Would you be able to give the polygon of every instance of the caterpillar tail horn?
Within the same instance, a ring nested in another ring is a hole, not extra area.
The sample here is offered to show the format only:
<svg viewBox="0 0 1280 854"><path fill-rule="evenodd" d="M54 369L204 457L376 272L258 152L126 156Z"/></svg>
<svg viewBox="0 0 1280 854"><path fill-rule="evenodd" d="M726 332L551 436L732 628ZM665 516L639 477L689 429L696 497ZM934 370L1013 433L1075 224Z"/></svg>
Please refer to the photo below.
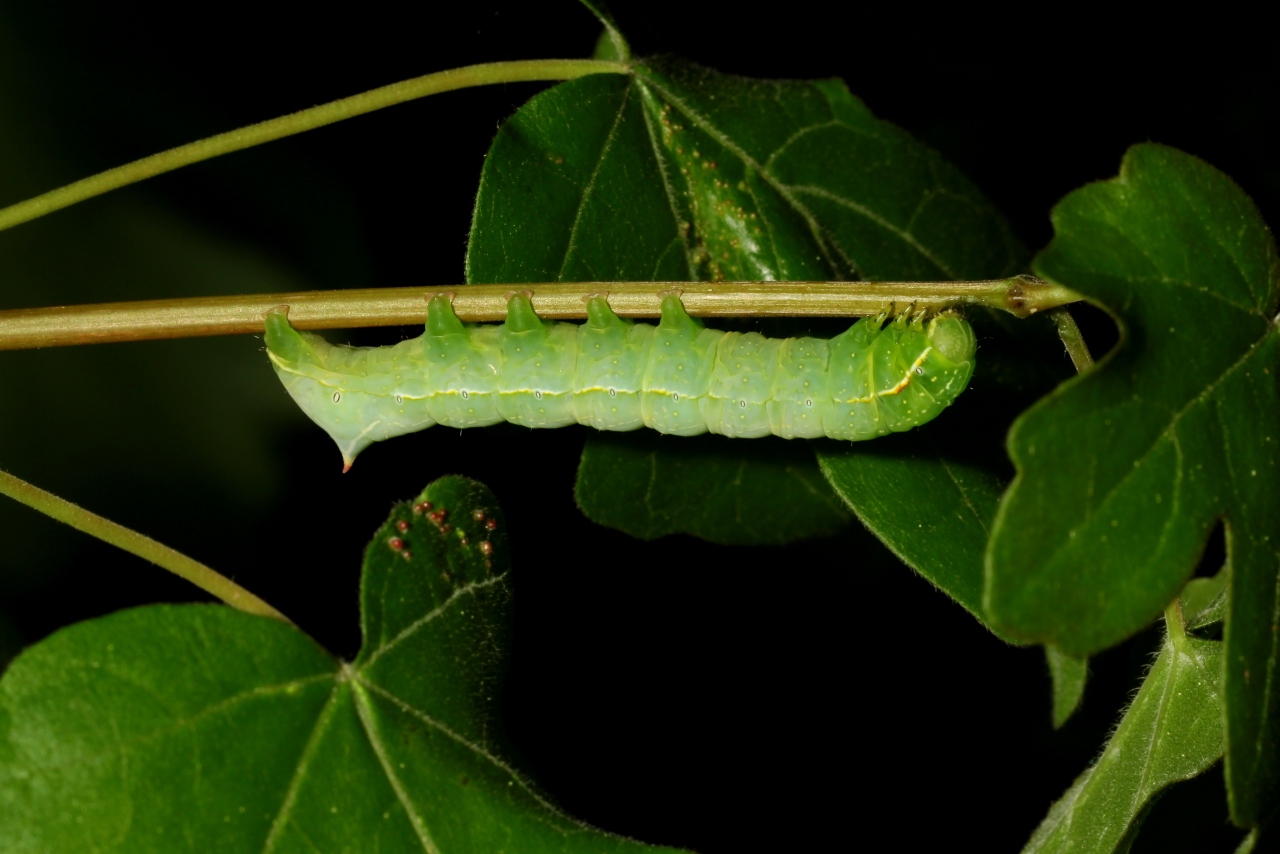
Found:
<svg viewBox="0 0 1280 854"><path fill-rule="evenodd" d="M318 335L296 330L287 321L288 306L282 306L271 310L265 317L265 343L276 374L299 407L335 441L342 455L344 473L350 470L358 454L372 443L410 430L396 430L385 413L385 406L374 407L362 406L362 398L370 398L367 387L371 381L390 378L368 376L369 360L367 349L330 344ZM429 422L410 429L421 429L435 422Z"/></svg>

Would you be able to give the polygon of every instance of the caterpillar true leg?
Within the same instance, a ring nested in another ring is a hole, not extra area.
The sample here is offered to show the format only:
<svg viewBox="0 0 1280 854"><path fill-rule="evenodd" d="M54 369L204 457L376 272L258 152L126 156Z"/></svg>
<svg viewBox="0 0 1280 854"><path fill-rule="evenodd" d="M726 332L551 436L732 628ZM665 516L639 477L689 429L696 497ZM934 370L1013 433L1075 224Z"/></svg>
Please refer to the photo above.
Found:
<svg viewBox="0 0 1280 854"><path fill-rule="evenodd" d="M544 321L536 316L528 291L508 294L508 318L500 325L462 324L455 315L448 295L429 300L424 335L389 347L363 348L330 345L317 335L293 330L283 306L266 316L266 343L277 374L301 408L337 442L346 466L370 443L439 424L457 428L483 426L505 420L531 427L557 427L579 422L603 430L632 430L644 425L677 436L711 432L740 437L868 439L917 426L935 417L965 388L972 373L976 341L970 325L957 314L930 317L911 306L894 317L892 310L861 320L835 339L769 339L759 334L715 331L686 313L677 292L664 294L658 326L620 319L602 294L588 297L585 325Z"/></svg>

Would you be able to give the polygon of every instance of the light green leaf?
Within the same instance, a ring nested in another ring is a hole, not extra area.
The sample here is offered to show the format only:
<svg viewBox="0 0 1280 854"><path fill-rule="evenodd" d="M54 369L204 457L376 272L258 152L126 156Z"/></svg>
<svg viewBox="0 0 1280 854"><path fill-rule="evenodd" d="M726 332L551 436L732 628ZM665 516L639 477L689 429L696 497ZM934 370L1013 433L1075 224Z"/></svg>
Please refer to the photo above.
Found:
<svg viewBox="0 0 1280 854"><path fill-rule="evenodd" d="M1226 627L1227 778L1234 821L1247 827L1280 804L1280 635L1273 630L1280 618L1280 341L1275 319L1280 303L1280 274L1272 236L1249 198L1224 175L1189 155L1156 145L1139 145L1127 152L1118 178L1073 192L1054 209L1055 238L1034 264L1039 275L1097 299L1117 315L1122 325L1121 343L1095 370L1061 387L1021 417L1010 434L1009 451L1019 473L998 514L990 546L986 605L994 622L1017 637L1056 644L1069 654L1083 656L1117 642L1147 624L1178 595L1197 563L1211 529L1225 517L1230 585Z"/></svg>
<svg viewBox="0 0 1280 854"><path fill-rule="evenodd" d="M1194 578L1187 582L1180 595L1181 605L1189 630L1205 628L1226 618L1228 595L1228 570L1224 568L1211 578Z"/></svg>
<svg viewBox="0 0 1280 854"><path fill-rule="evenodd" d="M1186 637L1176 628L1167 636L1153 667L1097 762L1083 774L1051 810L1024 849L1024 854L1106 854L1127 849L1151 800L1166 786L1201 774L1223 754L1221 678L1222 643Z"/></svg>
<svg viewBox="0 0 1280 854"><path fill-rule="evenodd" d="M477 483L453 476L434 482L414 504L397 505L366 551L361 599L365 645L354 663L337 661L292 626L213 605L149 606L70 626L20 654L0 681L0 834L5 851L238 852L334 851L523 852L648 851L652 848L589 828L558 811L515 767L501 736L498 695L509 647L511 602L505 522L489 490Z"/></svg>
<svg viewBox="0 0 1280 854"><path fill-rule="evenodd" d="M598 41L592 58L608 61L628 61L631 56L630 46L603 4L592 0L581 0L582 4L600 21L604 28Z"/></svg>

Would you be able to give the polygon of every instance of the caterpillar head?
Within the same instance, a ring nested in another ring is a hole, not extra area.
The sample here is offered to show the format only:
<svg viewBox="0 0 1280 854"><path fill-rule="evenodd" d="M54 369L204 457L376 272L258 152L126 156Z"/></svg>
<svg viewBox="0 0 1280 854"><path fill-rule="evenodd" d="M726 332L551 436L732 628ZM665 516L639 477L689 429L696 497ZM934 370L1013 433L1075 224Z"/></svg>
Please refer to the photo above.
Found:
<svg viewBox="0 0 1280 854"><path fill-rule="evenodd" d="M960 316L952 314L942 314L932 319L928 324L926 334L935 351L953 363L958 364L971 361L976 353L976 337L970 324Z"/></svg>

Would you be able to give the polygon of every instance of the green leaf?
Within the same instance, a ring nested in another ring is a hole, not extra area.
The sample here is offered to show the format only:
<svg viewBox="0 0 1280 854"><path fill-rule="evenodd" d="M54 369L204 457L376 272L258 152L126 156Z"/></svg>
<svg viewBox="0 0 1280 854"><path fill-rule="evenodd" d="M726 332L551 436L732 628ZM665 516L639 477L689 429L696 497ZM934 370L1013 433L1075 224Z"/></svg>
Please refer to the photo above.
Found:
<svg viewBox="0 0 1280 854"><path fill-rule="evenodd" d="M1091 296L1116 314L1122 325L1122 340L1097 369L1057 390L1024 415L1009 434L1009 451L1019 474L1001 506L990 545L987 606L996 623L1020 638L1056 644L1077 657L1112 645L1147 624L1177 595L1193 571L1213 525L1225 517L1230 585L1226 641L1227 744L1226 772L1234 821L1253 825L1280 800L1280 636L1273 630L1280 616L1280 400L1280 340L1274 319L1280 299L1276 249L1269 231L1249 198L1224 175L1189 155L1156 145L1140 145L1126 153L1119 178L1074 191L1054 209L1055 238L1035 261L1038 274Z"/></svg>
<svg viewBox="0 0 1280 854"><path fill-rule="evenodd" d="M690 272L674 212L664 186L664 176L652 153L653 143L634 83L625 75L594 75L563 83L536 95L502 126L487 155L481 175L467 256L467 281L473 283L599 280L686 280Z"/></svg>
<svg viewBox="0 0 1280 854"><path fill-rule="evenodd" d="M655 849L591 829L562 814L516 771L500 736L498 696L510 640L510 594L505 522L491 493L479 483L452 476L433 483L414 504L397 505L366 551L361 600L365 644L354 664L337 661L294 627L215 605L147 606L71 626L23 652L0 681L0 835L8 852L89 851L347 851L516 852L639 851Z"/></svg>
<svg viewBox="0 0 1280 854"><path fill-rule="evenodd" d="M849 522L848 513L813 466L813 453L808 443L769 442L749 463L736 449L734 440L719 436L671 437L646 431L634 437L609 433L599 437L579 468L575 494L579 505L595 521L646 541L682 531L721 544L773 545L836 533ZM705 485L692 495L685 487L690 481Z"/></svg>
<svg viewBox="0 0 1280 854"><path fill-rule="evenodd" d="M1226 618L1228 595L1228 570L1224 568L1211 578L1194 578L1187 582L1180 595L1181 605L1189 630L1201 629L1222 621Z"/></svg>
<svg viewBox="0 0 1280 854"><path fill-rule="evenodd" d="M1221 679L1222 643L1189 638L1176 628L1166 637L1157 659L1100 758L1074 784L1052 808L1024 849L1024 854L1104 853L1126 850L1153 799L1167 786L1203 773L1222 755Z"/></svg>
<svg viewBox="0 0 1280 854"><path fill-rule="evenodd" d="M1010 423L1020 411L1072 373L1050 322L1044 318L1016 321L976 312L972 318L981 343L977 368L972 384L945 416L910 433L842 446L832 442L818 443L817 452L823 472L865 525L906 563L956 601L1004 640L1013 639L989 623L982 605L985 549L1000 498L1008 481L1001 432L991 426Z"/></svg>
<svg viewBox="0 0 1280 854"><path fill-rule="evenodd" d="M868 448L819 448L821 469L837 492L853 505L861 521L901 559L981 620L982 586L980 557L985 550L989 525L994 516L1003 485L1001 479L980 465L961 459L948 459L933 439L938 430L927 430L920 436L889 436L869 444ZM914 508L909 512L902 507L909 500Z"/></svg>
<svg viewBox="0 0 1280 854"><path fill-rule="evenodd" d="M1079 707L1083 699L1088 673L1088 660L1069 657L1053 646L1045 646L1045 651L1052 682L1053 710L1052 716L1054 729L1061 728Z"/></svg>
<svg viewBox="0 0 1280 854"><path fill-rule="evenodd" d="M878 119L839 81L759 81L725 75L688 64L666 61L641 68L636 74L664 155L693 220L689 243L692 261L707 278L832 278L844 273L864 279L964 279L1014 271L1024 256L1006 224L969 181L934 152L889 123Z"/></svg>
<svg viewBox="0 0 1280 854"><path fill-rule="evenodd" d="M608 61L628 61L631 56L630 46L605 7L603 3L592 0L581 0L582 4L600 21L604 28L594 50L593 58Z"/></svg>
<svg viewBox="0 0 1280 854"><path fill-rule="evenodd" d="M468 282L603 280L942 278L1004 275L1017 269L1023 254L1002 219L965 179L931 150L874 116L838 81L758 81L721 74L672 59L638 64L633 75L587 77L558 86L531 99L500 131L485 162L468 253ZM738 518L735 507L763 505L769 496L744 492L774 489L772 439L726 446L724 471L760 471L724 484L701 480L698 472L641 436L588 440L582 463L579 502L588 517L615 526L637 506L633 478L611 478L608 469L626 443L636 443L631 458L651 460L652 476L722 520ZM828 516L831 498L819 488L794 509L798 518ZM723 542L759 542L754 520L736 530L718 524L714 538ZM670 530L697 532L672 508ZM825 527L804 526L785 533L794 540ZM649 520L637 520L636 530L652 529ZM902 513L919 515L906 500Z"/></svg>

